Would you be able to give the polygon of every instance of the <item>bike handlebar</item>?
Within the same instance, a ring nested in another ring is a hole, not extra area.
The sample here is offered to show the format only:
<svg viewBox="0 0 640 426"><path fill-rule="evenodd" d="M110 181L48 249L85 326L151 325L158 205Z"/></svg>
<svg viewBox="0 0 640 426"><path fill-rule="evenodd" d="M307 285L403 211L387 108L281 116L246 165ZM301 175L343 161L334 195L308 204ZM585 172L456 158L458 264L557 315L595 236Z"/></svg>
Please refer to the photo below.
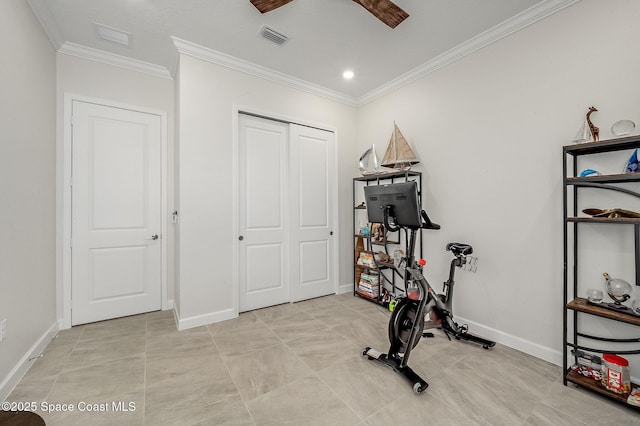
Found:
<svg viewBox="0 0 640 426"><path fill-rule="evenodd" d="M427 214L423 209L421 213L422 218L424 222L421 227L426 229L437 230L441 229L441 225L432 222Z"/></svg>

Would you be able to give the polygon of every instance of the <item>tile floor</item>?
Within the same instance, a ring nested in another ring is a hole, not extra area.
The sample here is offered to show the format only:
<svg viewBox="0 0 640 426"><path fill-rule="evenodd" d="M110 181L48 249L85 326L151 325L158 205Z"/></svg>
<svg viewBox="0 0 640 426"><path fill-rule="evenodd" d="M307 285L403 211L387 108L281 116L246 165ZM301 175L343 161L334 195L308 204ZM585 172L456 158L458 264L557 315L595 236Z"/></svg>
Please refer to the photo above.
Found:
<svg viewBox="0 0 640 426"><path fill-rule="evenodd" d="M362 356L362 349L368 345L386 352L388 312L384 309L348 293L248 312L236 319L180 332L176 330L172 311L157 312L81 326L60 332L11 394L7 401L35 401L48 425L384 425L640 425L640 414L582 390L562 385L561 368L501 345L489 350L448 339L437 331L434 338L422 340L412 353L409 365L429 381L430 386L422 396L414 395L408 383L393 371ZM75 411L42 412L43 404L73 404ZM129 411L116 410L118 404Z"/></svg>

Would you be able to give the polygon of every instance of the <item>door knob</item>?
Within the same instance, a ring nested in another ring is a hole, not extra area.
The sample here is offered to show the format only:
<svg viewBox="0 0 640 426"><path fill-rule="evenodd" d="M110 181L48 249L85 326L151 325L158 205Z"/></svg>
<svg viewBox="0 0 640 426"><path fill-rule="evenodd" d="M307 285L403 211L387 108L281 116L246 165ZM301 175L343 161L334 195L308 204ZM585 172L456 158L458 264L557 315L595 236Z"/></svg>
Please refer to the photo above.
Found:
<svg viewBox="0 0 640 426"><path fill-rule="evenodd" d="M160 237L156 234L153 235L149 238L145 238L145 240L156 240Z"/></svg>
<svg viewBox="0 0 640 426"><path fill-rule="evenodd" d="M238 239L241 241L244 239L244 236L240 235Z"/></svg>

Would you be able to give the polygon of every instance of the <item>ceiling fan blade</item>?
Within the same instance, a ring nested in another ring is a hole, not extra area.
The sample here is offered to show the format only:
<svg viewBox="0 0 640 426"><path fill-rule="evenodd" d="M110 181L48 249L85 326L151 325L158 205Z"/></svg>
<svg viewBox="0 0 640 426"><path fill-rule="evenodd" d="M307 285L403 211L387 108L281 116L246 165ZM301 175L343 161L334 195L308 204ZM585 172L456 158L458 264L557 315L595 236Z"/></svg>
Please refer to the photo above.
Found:
<svg viewBox="0 0 640 426"><path fill-rule="evenodd" d="M262 14L269 12L278 8L285 5L294 0L249 0Z"/></svg>
<svg viewBox="0 0 640 426"><path fill-rule="evenodd" d="M361 5L389 27L394 28L406 19L410 15L390 0L352 0Z"/></svg>

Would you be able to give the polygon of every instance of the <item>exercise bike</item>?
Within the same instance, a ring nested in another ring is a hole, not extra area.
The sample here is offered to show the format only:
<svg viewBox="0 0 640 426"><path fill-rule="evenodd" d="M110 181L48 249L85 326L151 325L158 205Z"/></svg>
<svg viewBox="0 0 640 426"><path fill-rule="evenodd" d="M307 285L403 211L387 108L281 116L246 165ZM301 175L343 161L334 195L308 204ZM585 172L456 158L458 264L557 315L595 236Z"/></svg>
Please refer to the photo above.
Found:
<svg viewBox="0 0 640 426"><path fill-rule="evenodd" d="M495 342L469 333L467 325L460 325L454 320L452 303L453 299L454 278L456 268L462 268L467 262L467 257L473 253L473 247L467 244L453 242L446 245L446 250L452 252L454 256L450 264L450 268L448 280L444 282L443 289L444 294L436 294L422 275L420 270L413 268L409 270L414 280L425 280L428 291L432 294L433 304L429 313L431 318L423 324L425 329L440 328L446 334L450 341L452 336L457 340L462 340L467 341L481 345L485 350L495 346ZM423 333L423 337L433 337L432 333Z"/></svg>
<svg viewBox="0 0 640 426"><path fill-rule="evenodd" d="M408 366L409 356L421 338L430 333L424 333L426 313L432 311L429 327L441 327L448 336L452 335L458 339L472 340L465 326L461 327L453 319L451 306L455 267L463 265L467 255L473 251L470 245L454 243L447 246L457 256L452 263L449 281L445 282L445 295L437 295L422 274L421 269L426 263L424 259L414 260L417 229L439 230L440 226L432 222L425 211L419 208L416 182L365 187L365 197L367 201L367 209L370 222L382 223L391 233L403 229L408 233L407 255L404 259L407 266L403 272L406 297L401 298L394 309L389 322L388 332L390 343L389 351L385 354L370 347L365 348L362 355L386 365L403 376L411 383L414 393L419 395L427 389L428 383ZM496 343L483 339L485 348L493 347Z"/></svg>

